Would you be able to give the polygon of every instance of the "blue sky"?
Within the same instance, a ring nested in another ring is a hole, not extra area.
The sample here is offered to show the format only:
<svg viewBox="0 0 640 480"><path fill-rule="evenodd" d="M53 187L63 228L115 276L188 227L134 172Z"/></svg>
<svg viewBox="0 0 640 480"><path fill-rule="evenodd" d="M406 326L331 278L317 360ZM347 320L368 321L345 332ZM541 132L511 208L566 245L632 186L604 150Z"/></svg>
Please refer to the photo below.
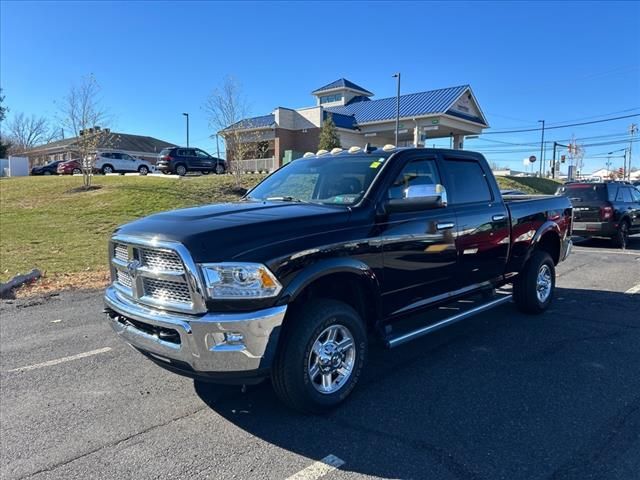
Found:
<svg viewBox="0 0 640 480"><path fill-rule="evenodd" d="M191 143L214 153L215 145L202 107L210 91L228 74L240 80L254 115L267 114L276 106L300 107L312 105L311 90L343 76L374 92L378 98L395 95L394 71L402 71L402 92L407 93L470 83L494 131L534 127L538 119L557 124L640 113L640 2L390 2L279 2L0 2L0 82L10 111L55 117L57 101L83 76L92 73L101 85L103 101L113 116L115 130L153 136L179 144L185 142L183 111L191 114ZM539 142L539 132L492 135L467 142L466 147L484 152L490 160L520 168L523 157L539 153L539 146L498 144ZM621 141L631 121L640 124L640 116L599 124L548 131L547 140L584 139L583 144ZM625 143L586 147L586 171L605 165L601 154L626 147ZM634 145L634 164L640 167L640 143Z"/></svg>

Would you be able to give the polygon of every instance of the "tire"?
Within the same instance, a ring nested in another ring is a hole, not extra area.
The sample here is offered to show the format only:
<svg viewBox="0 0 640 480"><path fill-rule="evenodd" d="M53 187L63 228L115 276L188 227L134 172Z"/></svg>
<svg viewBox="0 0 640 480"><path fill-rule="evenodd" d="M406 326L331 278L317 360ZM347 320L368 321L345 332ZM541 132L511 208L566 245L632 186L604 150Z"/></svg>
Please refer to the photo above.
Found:
<svg viewBox="0 0 640 480"><path fill-rule="evenodd" d="M201 175L208 175L212 172L205 170L204 169L201 173L203 174Z"/></svg>
<svg viewBox="0 0 640 480"><path fill-rule="evenodd" d="M187 169L185 165L183 164L177 164L175 168L175 173L180 176L185 176L187 173Z"/></svg>
<svg viewBox="0 0 640 480"><path fill-rule="evenodd" d="M80 174L82 173L81 169L76 168L72 170L72 174Z"/></svg>
<svg viewBox="0 0 640 480"><path fill-rule="evenodd" d="M550 255L544 251L539 250L534 253L526 264L523 270L516 278L513 284L513 298L516 305L519 310L525 313L534 314L539 314L544 312L552 302L555 290L555 268L554 263Z"/></svg>
<svg viewBox="0 0 640 480"><path fill-rule="evenodd" d="M52 173L50 171L46 170L45 170L43 174L43 175L48 176L52 175Z"/></svg>
<svg viewBox="0 0 640 480"><path fill-rule="evenodd" d="M628 243L629 231L629 223L625 220L620 223L618 230L616 234L612 239L614 246L622 249L626 249Z"/></svg>
<svg viewBox="0 0 640 480"><path fill-rule="evenodd" d="M362 320L357 312L347 304L333 300L326 299L312 301L303 308L292 312L294 317L289 319L290 330L285 331L272 368L271 377L274 389L279 398L289 407L304 413L320 414L337 406L345 400L356 386L366 360L367 350L367 333ZM349 341L350 336L352 346L339 349L340 344ZM332 343L328 336L332 332L336 333ZM322 378L328 378L326 389L322 382ZM343 373L346 365L351 366L347 373ZM317 352L322 352L322 358Z"/></svg>
<svg viewBox="0 0 640 480"><path fill-rule="evenodd" d="M219 175L222 174L224 174L226 170L225 169L224 165L220 164L217 164L215 168L215 173Z"/></svg>
<svg viewBox="0 0 640 480"><path fill-rule="evenodd" d="M139 175L147 175L149 172L149 170L147 166L143 165L138 168Z"/></svg>
<svg viewBox="0 0 640 480"><path fill-rule="evenodd" d="M112 166L108 164L107 164L102 167L101 172L106 175L108 173L114 173L114 170Z"/></svg>

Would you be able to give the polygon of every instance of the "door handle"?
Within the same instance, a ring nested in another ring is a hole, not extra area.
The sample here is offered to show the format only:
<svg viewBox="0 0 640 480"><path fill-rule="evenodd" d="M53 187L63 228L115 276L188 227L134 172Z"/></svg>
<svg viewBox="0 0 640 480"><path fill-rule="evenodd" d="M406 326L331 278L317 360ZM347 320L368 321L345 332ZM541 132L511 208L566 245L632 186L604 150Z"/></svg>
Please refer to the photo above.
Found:
<svg viewBox="0 0 640 480"><path fill-rule="evenodd" d="M497 214L492 216L492 220L498 222L496 221L501 221L505 219L506 217L506 215L504 214Z"/></svg>
<svg viewBox="0 0 640 480"><path fill-rule="evenodd" d="M454 223L452 222L440 222L442 223L437 223L436 226L437 230L443 230L450 229L454 227Z"/></svg>

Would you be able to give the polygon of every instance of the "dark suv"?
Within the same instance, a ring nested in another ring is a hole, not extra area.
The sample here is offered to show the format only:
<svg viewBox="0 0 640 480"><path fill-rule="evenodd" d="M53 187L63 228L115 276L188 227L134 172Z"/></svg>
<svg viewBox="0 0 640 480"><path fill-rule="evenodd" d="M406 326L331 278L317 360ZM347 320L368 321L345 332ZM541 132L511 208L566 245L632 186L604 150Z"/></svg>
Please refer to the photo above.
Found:
<svg viewBox="0 0 640 480"><path fill-rule="evenodd" d="M558 188L557 194L569 197L573 207L574 217L573 234L584 237L606 237L611 238L617 247L626 248L629 234L640 233L640 191L633 186L625 183L608 182L606 183L571 183Z"/></svg>
<svg viewBox="0 0 640 480"><path fill-rule="evenodd" d="M195 148L174 147L163 149L160 153L156 168L164 173L174 173L178 175L183 176L192 171L201 172L205 174L212 172L219 174L225 173L227 169L225 160L214 157L202 150Z"/></svg>

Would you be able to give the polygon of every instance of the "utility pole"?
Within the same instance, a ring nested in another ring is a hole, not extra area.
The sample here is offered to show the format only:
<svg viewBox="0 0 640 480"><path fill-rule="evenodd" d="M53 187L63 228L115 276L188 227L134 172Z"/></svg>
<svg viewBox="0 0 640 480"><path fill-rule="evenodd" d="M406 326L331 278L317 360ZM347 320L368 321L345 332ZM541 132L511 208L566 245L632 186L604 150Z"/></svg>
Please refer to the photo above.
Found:
<svg viewBox="0 0 640 480"><path fill-rule="evenodd" d="M183 113L183 114L186 118L186 146L188 149L189 145L189 114L187 113Z"/></svg>
<svg viewBox="0 0 640 480"><path fill-rule="evenodd" d="M219 140L219 136L216 132L216 138L217 154L217 158L220 158L220 153Z"/></svg>
<svg viewBox="0 0 640 480"><path fill-rule="evenodd" d="M632 123L629 128L630 137L629 142L629 149L628 147L629 154L628 167L625 171L628 180L629 179L630 180L631 169L632 153L633 136L636 134L638 130L638 126L637 125ZM625 168L627 163L625 160Z"/></svg>
<svg viewBox="0 0 640 480"><path fill-rule="evenodd" d="M541 121L542 125L541 143L540 156L540 176L542 177L544 165L544 161L543 157L544 153L544 140L545 124L545 120L538 120L539 124Z"/></svg>
<svg viewBox="0 0 640 480"><path fill-rule="evenodd" d="M399 72L395 74L394 73L393 78L397 78L397 85L396 108L396 114L395 135L395 146L398 147L399 124L400 112L400 95L401 73Z"/></svg>

